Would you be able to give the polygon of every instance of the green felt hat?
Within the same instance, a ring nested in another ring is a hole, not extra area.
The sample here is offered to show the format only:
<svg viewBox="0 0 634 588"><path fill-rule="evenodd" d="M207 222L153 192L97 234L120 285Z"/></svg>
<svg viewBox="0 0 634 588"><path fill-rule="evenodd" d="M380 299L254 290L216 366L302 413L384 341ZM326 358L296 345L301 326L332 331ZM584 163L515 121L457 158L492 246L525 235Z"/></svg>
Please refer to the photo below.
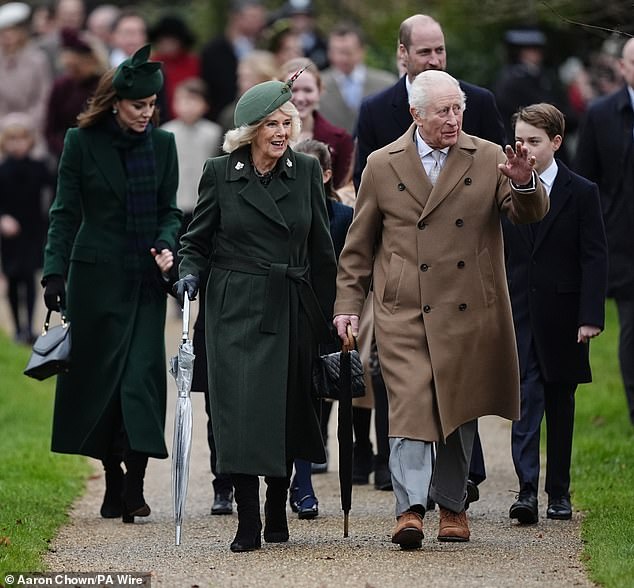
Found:
<svg viewBox="0 0 634 588"><path fill-rule="evenodd" d="M276 110L286 102L291 99L292 93L291 89L294 82L297 78L306 68L303 68L291 76L286 82L276 81L268 81L257 84L245 92L239 99L234 112L234 121L235 127L239 127L243 125L252 125L260 121Z"/></svg>
<svg viewBox="0 0 634 588"><path fill-rule="evenodd" d="M113 79L113 85L119 98L135 100L148 97L158 93L163 84L163 75L161 69L162 62L148 61L150 53L151 45L147 44L139 49L130 57L124 61L118 66Z"/></svg>

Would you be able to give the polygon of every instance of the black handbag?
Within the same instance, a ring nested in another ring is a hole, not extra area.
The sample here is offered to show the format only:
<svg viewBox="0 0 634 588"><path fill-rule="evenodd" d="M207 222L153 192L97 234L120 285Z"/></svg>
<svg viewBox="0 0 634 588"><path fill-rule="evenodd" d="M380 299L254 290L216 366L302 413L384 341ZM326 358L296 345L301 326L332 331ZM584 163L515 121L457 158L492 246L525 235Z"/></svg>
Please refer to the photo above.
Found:
<svg viewBox="0 0 634 588"><path fill-rule="evenodd" d="M34 343L31 356L24 371L24 375L40 380L68 371L70 366L71 336L70 323L67 319L62 309L61 314L61 324L49 328L50 319L52 310L48 310L42 332Z"/></svg>
<svg viewBox="0 0 634 588"><path fill-rule="evenodd" d="M313 385L316 396L323 399L338 400L340 396L340 364L342 351L332 353L319 356L314 362L313 369ZM351 383L351 390L353 399L365 396L365 385L363 377L364 372L363 365L357 348L350 351L351 371L352 378Z"/></svg>

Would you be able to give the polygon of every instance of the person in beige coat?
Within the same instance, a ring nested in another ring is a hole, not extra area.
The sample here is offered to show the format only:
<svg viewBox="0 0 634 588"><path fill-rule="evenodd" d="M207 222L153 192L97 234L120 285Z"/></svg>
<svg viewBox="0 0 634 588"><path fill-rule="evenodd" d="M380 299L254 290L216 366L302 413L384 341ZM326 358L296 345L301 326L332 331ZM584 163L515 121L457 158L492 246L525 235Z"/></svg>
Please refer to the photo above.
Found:
<svg viewBox="0 0 634 588"><path fill-rule="evenodd" d="M399 139L372 154L362 176L355 214L339 263L334 325L344 342L348 323L358 332L358 317L369 289L373 288L376 339L389 399L390 468L396 500L397 524L391 540L405 548L420 547L423 536L423 518L429 497L440 506L439 541L468 541L470 534L465 509L467 474L477 417L491 414L514 420L519 417L519 373L510 303L505 275L501 219L503 213L514 223L538 222L548 210L548 198L533 169L535 160L520 143L504 152L499 146L461 131L465 97L457 81L444 71L428 70L415 77L410 95L410 110L415 122ZM436 461L432 471L432 442L437 442Z"/></svg>

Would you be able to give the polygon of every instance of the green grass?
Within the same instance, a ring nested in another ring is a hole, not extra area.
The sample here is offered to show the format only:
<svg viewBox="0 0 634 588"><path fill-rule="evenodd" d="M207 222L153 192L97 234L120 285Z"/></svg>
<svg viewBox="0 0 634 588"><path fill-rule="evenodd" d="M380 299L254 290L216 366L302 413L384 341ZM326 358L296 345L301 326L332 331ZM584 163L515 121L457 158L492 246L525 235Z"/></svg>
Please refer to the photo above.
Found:
<svg viewBox="0 0 634 588"><path fill-rule="evenodd" d="M42 557L60 525L67 521L67 512L72 502L83 491L90 468L85 458L55 454L50 451L50 436L55 378L40 383L21 374L30 354L30 349L13 344L1 330L0 333L0 583L4 581L4 573L17 571L30 572L44 570Z"/></svg>
<svg viewBox="0 0 634 588"><path fill-rule="evenodd" d="M618 364L617 348L618 326L615 305L609 300L606 309L606 331L592 343L591 357L594 383L578 387L573 451L572 480L574 505L587 512L582 527L582 537L585 543L584 560L592 580L606 587L619 587L634 586L634 440L634 428L630 422Z"/></svg>

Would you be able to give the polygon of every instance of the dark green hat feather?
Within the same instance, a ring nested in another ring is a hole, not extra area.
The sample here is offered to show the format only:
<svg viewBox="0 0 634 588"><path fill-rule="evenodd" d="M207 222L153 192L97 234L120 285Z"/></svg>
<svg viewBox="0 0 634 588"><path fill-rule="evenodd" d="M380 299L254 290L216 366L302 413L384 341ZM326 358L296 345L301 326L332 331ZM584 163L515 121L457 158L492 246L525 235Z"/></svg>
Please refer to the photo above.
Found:
<svg viewBox="0 0 634 588"><path fill-rule="evenodd" d="M124 61L118 66L113 79L113 85L119 98L135 100L148 97L158 93L163 84L163 75L161 70L162 62L148 61L150 53L151 45L147 44L139 49L130 57Z"/></svg>

